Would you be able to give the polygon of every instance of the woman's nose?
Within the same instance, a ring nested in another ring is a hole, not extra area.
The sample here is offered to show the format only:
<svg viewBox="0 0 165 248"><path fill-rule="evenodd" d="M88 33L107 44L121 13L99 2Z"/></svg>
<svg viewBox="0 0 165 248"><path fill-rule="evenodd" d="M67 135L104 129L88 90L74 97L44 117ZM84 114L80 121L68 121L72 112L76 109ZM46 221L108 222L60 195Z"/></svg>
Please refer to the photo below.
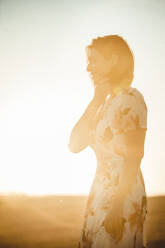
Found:
<svg viewBox="0 0 165 248"><path fill-rule="evenodd" d="M87 71L90 72L91 67L89 63L87 66Z"/></svg>

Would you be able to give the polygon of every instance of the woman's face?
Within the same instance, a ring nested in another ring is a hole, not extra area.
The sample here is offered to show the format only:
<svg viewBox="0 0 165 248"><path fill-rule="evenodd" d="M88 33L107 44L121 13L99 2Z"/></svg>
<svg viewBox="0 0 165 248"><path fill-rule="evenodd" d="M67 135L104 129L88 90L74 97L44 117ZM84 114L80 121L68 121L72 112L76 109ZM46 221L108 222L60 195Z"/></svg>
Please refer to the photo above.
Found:
<svg viewBox="0 0 165 248"><path fill-rule="evenodd" d="M113 56L111 59L107 59L100 53L94 48L87 48L87 59L88 61L87 70L90 74L95 83L101 80L106 78L110 73L111 69L115 64L117 62L116 58L115 61Z"/></svg>

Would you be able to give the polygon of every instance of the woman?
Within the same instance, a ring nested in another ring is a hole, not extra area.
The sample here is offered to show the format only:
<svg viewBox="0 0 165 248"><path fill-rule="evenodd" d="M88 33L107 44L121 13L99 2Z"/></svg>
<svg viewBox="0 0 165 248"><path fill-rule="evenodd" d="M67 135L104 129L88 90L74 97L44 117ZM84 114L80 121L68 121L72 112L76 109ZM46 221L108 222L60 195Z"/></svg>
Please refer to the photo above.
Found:
<svg viewBox="0 0 165 248"><path fill-rule="evenodd" d="M87 46L88 65L87 69L90 73L93 81L95 92L93 99L88 106L85 112L73 129L70 138L69 148L71 152L77 153L89 146L94 150L97 158L97 168L95 176L88 199L81 236L79 243L79 248L143 248L143 229L146 212L146 196L144 183L140 167L141 160L144 153L144 143L147 126L147 109L142 95L137 89L130 86L133 80L134 62L133 55L125 40L119 36L115 35L100 37L93 40L91 45Z"/></svg>

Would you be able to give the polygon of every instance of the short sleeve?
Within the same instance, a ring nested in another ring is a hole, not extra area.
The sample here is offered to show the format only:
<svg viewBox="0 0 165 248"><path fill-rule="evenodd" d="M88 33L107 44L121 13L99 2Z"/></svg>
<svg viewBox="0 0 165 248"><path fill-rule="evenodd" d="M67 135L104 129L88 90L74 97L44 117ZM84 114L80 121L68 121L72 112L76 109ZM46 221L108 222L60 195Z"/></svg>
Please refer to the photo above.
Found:
<svg viewBox="0 0 165 248"><path fill-rule="evenodd" d="M122 93L117 96L113 99L108 107L106 112L105 117L106 122L110 129L113 135L114 134L118 134L132 130L135 130L139 128L147 128L147 108L144 99L142 95L138 90L134 89L132 89L132 90L126 93Z"/></svg>

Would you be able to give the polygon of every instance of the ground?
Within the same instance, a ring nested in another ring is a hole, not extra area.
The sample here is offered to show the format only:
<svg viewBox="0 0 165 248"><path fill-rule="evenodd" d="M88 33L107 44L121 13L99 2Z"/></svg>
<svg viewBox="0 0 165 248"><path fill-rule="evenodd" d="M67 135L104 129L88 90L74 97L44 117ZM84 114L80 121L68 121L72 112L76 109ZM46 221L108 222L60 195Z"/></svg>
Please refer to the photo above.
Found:
<svg viewBox="0 0 165 248"><path fill-rule="evenodd" d="M87 196L51 196L35 197L23 195L8 195L0 197L0 248L76 248L80 234L83 217ZM165 247L165 199L164 195L159 197L148 197L148 212L146 226L146 230L147 248L161 248Z"/></svg>

